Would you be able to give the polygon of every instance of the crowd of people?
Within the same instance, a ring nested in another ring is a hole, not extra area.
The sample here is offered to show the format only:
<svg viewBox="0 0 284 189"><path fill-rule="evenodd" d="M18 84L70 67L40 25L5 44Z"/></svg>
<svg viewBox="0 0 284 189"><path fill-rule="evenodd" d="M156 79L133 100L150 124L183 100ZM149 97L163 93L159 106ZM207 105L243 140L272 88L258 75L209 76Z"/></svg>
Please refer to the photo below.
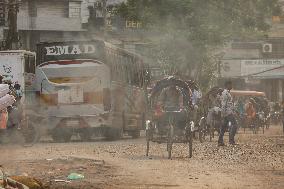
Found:
<svg viewBox="0 0 284 189"><path fill-rule="evenodd" d="M7 94L13 95L15 99L15 103L13 105L3 109L0 112L0 129L3 130L9 129L15 127L19 121L20 118L22 113L21 99L23 95L23 92L20 84L16 82L13 86L11 79L4 78L4 77L0 75L0 84L5 84L9 85L9 90L11 91ZM13 111L16 110L18 111Z"/></svg>
<svg viewBox="0 0 284 189"><path fill-rule="evenodd" d="M191 101L193 108L192 120L194 121L197 126L200 117L197 112L202 112L201 116L206 117L206 121L207 125L212 124L213 120L217 118L214 117L219 117L220 120L218 128L216 130L219 134L218 142L218 146L224 146L224 134L226 131L229 132L229 144L236 145L235 136L239 127L251 127L256 125L260 123L258 119L262 116L265 121L272 121L267 119L271 116L272 112L282 112L279 116L280 119L283 120L283 132L284 130L284 121L283 117L284 111L284 101L282 104L278 103L270 104L266 97L262 96L237 96L239 97L232 96L231 92L233 85L231 81L226 81L224 87L225 88L216 87L211 90L212 92L204 98L202 97L202 93L197 85L191 85ZM159 107L156 111L157 116L162 114L162 107L167 107L165 108L173 107L177 108L182 106L182 101L181 94L178 87L173 86L162 91L161 100L157 107ZM200 111L200 109L204 108L204 104L206 104L206 111ZM240 117L244 121L240 123ZM207 98L207 101L203 100Z"/></svg>

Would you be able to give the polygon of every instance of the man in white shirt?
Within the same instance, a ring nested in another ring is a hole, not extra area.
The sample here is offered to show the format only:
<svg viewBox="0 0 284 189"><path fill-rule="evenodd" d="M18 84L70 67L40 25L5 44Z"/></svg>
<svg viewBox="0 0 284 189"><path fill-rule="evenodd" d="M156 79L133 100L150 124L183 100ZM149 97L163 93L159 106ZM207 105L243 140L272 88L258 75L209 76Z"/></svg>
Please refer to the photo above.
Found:
<svg viewBox="0 0 284 189"><path fill-rule="evenodd" d="M194 89L196 88L193 89L192 98L192 104L195 105L196 105L201 98L202 98L202 93L197 89L199 88Z"/></svg>

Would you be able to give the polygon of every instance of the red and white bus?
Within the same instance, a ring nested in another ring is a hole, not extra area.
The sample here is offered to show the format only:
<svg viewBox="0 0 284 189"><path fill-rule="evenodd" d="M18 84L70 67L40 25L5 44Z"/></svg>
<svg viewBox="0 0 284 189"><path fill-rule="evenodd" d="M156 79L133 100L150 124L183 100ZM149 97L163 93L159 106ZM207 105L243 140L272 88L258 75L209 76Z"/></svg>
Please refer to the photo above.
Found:
<svg viewBox="0 0 284 189"><path fill-rule="evenodd" d="M121 137L124 132L134 137L138 137L145 123L146 101L147 97L146 92L146 88L149 78L149 69L143 62L141 58L137 55L116 47L103 41L93 41L44 43L38 44L37 57L36 80L36 90L40 100L40 111L47 119L42 124L49 132L55 141L68 142L74 133L79 133L82 140L90 140L93 135L102 134L109 139L117 139Z"/></svg>

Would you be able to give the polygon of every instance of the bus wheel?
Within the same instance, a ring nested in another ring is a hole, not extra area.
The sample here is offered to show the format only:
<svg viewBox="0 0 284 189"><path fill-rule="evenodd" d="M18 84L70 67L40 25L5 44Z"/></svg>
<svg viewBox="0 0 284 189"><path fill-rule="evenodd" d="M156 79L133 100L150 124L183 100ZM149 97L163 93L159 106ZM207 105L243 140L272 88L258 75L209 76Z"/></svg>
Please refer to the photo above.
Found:
<svg viewBox="0 0 284 189"><path fill-rule="evenodd" d="M107 128L105 132L105 135L106 139L111 141L120 139L122 137L123 133L122 134L122 129L118 128Z"/></svg>
<svg viewBox="0 0 284 189"><path fill-rule="evenodd" d="M135 130L137 131L130 131L129 134L131 137L135 139L140 137L140 130Z"/></svg>
<svg viewBox="0 0 284 189"><path fill-rule="evenodd" d="M93 133L90 129L82 129L79 133L79 135L82 141L86 142L91 141Z"/></svg>
<svg viewBox="0 0 284 189"><path fill-rule="evenodd" d="M71 130L67 128L56 128L52 131L52 135L51 135L54 141L57 142L61 142L59 143L66 142L70 142L73 132L72 134L72 130Z"/></svg>
<svg viewBox="0 0 284 189"><path fill-rule="evenodd" d="M39 141L40 140L40 136L39 131L32 122L29 122L29 124L28 128L26 128L23 132L23 134L25 138L25 142L28 143L35 143Z"/></svg>

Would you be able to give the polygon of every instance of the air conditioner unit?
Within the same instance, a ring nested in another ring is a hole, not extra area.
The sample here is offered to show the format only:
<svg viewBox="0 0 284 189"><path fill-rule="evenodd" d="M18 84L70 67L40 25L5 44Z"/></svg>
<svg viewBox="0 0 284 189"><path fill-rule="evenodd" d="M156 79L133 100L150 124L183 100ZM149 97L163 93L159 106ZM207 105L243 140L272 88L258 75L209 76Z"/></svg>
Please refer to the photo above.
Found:
<svg viewBox="0 0 284 189"><path fill-rule="evenodd" d="M265 53L271 53L272 51L272 44L265 43L267 44L263 44L262 48L262 52Z"/></svg>

